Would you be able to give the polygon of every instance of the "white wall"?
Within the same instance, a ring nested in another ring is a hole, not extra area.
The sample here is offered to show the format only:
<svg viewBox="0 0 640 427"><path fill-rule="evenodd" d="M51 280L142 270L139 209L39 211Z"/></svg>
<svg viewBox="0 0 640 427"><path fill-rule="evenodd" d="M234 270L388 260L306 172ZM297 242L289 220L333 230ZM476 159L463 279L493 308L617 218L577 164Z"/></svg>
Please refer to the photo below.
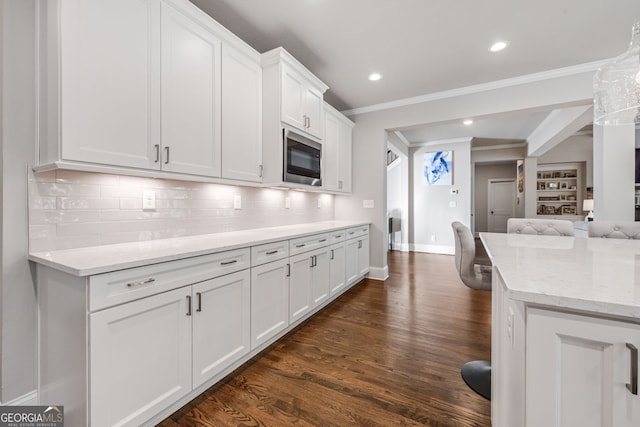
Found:
<svg viewBox="0 0 640 427"><path fill-rule="evenodd" d="M594 126L594 159L598 159L594 164L593 170L594 182L594 220L622 220L633 221L635 209L634 205L635 179L635 126L631 125L607 126Z"/></svg>
<svg viewBox="0 0 640 427"><path fill-rule="evenodd" d="M475 175L474 179L475 199L474 215L475 221L474 232L486 232L488 229L488 179L512 178L515 179L517 175L516 161L511 163L507 164L475 164Z"/></svg>
<svg viewBox="0 0 640 427"><path fill-rule="evenodd" d="M471 153L470 149L471 139L465 141L437 144L432 144L412 150L413 164L412 178L413 182L413 234L410 238L413 250L420 252L425 252L453 254L455 249L453 233L451 227L452 221L459 221L469 226L471 225ZM453 174L452 185L438 185L428 186L423 182L424 154L428 152L453 150ZM458 194L451 194L452 189L458 190Z"/></svg>
<svg viewBox="0 0 640 427"><path fill-rule="evenodd" d="M35 157L35 18L35 2L26 0L4 0L0 3L2 22L0 26L3 62L2 71L2 179L2 252L0 289L2 297L1 314L1 360L0 375L1 387L0 401L7 403L33 391L36 386L36 298L33 276L26 256L28 252L27 195L27 169Z"/></svg>

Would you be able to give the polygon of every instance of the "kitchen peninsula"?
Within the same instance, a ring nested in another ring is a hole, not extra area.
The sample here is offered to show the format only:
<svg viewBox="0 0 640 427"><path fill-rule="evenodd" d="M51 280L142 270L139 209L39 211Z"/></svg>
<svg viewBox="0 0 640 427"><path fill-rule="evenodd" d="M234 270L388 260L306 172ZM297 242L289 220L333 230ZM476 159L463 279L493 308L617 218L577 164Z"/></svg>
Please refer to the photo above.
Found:
<svg viewBox="0 0 640 427"><path fill-rule="evenodd" d="M369 223L359 221L325 221L302 224L30 254L29 259L37 264L39 363L38 393L41 402L55 402L65 408L65 420L69 426L154 425L297 326L362 279L369 272Z"/></svg>
<svg viewBox="0 0 640 427"><path fill-rule="evenodd" d="M492 423L495 427L524 426L612 426L619 427L640 425L640 397L637 393L637 368L640 343L640 241L631 240L486 233L480 235L493 265L492 328Z"/></svg>

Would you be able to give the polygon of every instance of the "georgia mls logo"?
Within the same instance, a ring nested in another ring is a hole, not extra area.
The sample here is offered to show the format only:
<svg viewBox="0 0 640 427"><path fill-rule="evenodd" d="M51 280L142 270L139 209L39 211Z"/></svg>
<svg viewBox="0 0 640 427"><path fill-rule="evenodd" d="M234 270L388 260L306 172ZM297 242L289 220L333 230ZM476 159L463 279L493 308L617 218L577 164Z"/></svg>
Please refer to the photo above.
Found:
<svg viewBox="0 0 640 427"><path fill-rule="evenodd" d="M8 406L0 407L0 427L64 427L64 410L63 406L52 406Z"/></svg>

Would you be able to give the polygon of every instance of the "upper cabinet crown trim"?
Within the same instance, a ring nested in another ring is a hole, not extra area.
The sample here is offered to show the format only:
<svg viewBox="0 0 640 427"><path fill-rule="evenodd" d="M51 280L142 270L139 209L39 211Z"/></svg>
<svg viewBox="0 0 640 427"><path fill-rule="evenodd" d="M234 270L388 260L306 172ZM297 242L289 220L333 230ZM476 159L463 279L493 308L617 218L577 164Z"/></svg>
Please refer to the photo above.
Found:
<svg viewBox="0 0 640 427"><path fill-rule="evenodd" d="M279 62L283 62L287 64L303 75L315 86L323 93L330 88L318 78L308 69L283 48L282 47L278 47L262 54L261 62L263 67L265 67L278 64Z"/></svg>

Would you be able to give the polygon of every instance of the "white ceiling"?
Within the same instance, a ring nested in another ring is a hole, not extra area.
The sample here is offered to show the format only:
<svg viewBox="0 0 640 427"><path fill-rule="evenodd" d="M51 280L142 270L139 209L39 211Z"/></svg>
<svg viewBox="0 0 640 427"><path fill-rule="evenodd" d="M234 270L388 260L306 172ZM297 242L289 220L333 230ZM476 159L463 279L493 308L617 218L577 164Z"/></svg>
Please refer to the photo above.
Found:
<svg viewBox="0 0 640 427"><path fill-rule="evenodd" d="M339 110L347 110L509 78L611 58L628 48L633 23L640 20L640 0L540 0L532 1L510 0L190 0L261 53L281 45L329 86L325 99ZM505 121L496 117L474 123L472 136L519 139L545 116L538 112L531 117L519 116ZM402 132L409 141L417 141L426 138L451 138L452 132L460 133L460 124L443 124L420 136L418 129ZM503 51L494 54L488 51L489 45L499 39L506 39L511 44ZM366 76L375 71L384 75L381 81L371 83ZM504 135L497 135L489 126L493 120L495 129L503 129Z"/></svg>

